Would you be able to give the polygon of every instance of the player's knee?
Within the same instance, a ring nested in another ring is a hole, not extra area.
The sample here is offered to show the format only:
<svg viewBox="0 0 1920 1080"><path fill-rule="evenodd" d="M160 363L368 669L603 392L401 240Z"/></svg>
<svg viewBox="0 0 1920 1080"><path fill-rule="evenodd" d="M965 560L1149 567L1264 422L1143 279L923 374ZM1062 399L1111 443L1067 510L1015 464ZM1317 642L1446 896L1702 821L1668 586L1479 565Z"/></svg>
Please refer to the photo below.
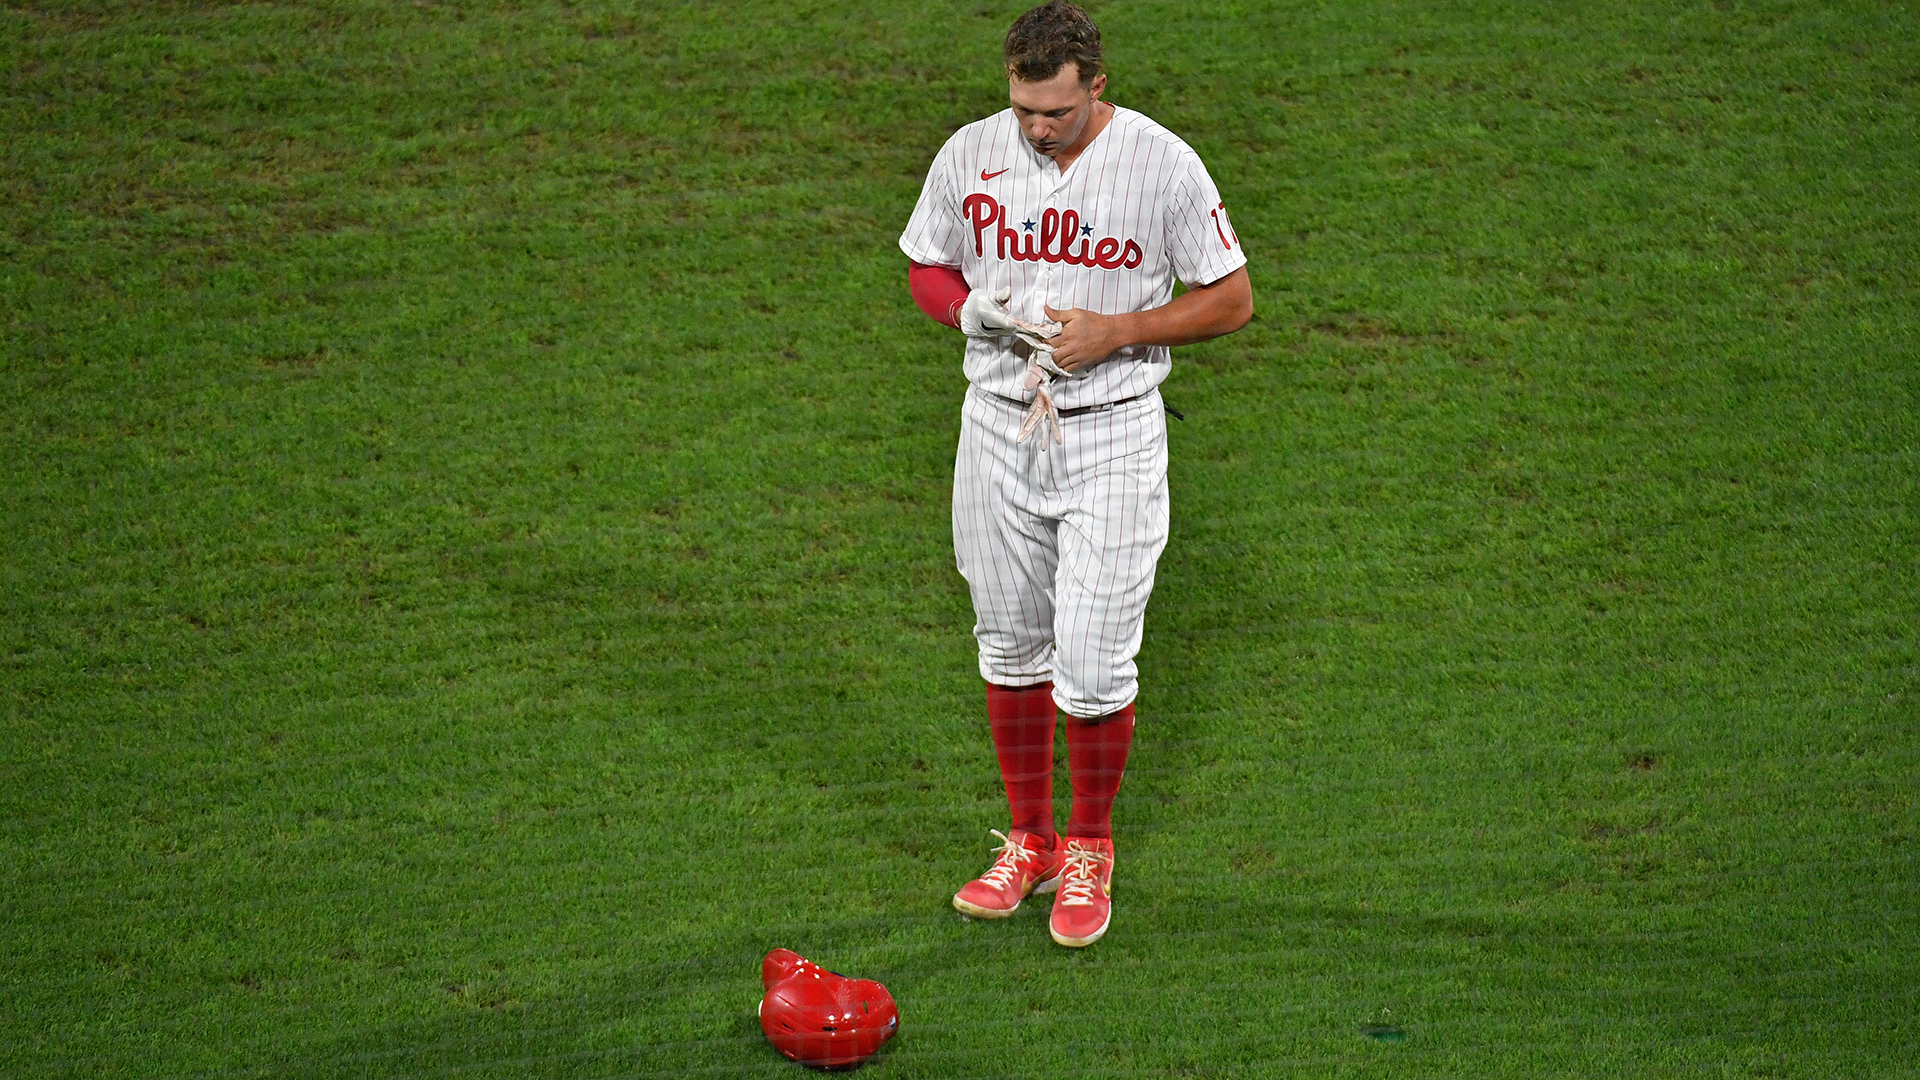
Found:
<svg viewBox="0 0 1920 1080"><path fill-rule="evenodd" d="M1117 712L1133 702L1138 692L1137 671L1130 662L1120 669L1107 665L1094 666L1057 664L1054 675L1056 701L1065 713L1083 719L1093 719Z"/></svg>
<svg viewBox="0 0 1920 1080"><path fill-rule="evenodd" d="M1050 661L1050 645L1042 647L1014 642L990 642L982 637L979 652L979 668L982 678L991 683L1004 686L1024 686L1049 681L1052 676L1052 665Z"/></svg>

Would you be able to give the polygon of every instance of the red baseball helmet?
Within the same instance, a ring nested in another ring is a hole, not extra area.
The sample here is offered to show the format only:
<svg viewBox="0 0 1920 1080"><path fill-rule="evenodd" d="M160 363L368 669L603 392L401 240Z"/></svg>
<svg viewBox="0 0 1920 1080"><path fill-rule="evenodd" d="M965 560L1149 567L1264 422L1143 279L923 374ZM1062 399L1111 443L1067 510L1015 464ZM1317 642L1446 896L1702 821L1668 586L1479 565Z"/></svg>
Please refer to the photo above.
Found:
<svg viewBox="0 0 1920 1080"><path fill-rule="evenodd" d="M773 949L763 961L762 976L767 992L759 1007L760 1022L769 1041L784 1057L817 1068L852 1068L871 1058L898 1028L898 1008L886 988L873 980L851 979L823 969L788 949Z"/></svg>

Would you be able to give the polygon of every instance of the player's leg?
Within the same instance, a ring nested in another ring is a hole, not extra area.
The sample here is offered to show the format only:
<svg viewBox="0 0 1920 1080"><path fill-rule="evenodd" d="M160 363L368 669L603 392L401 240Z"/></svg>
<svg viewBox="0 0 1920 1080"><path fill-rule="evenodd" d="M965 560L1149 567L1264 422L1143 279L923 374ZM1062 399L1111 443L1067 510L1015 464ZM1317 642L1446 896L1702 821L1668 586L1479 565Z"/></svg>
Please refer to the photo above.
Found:
<svg viewBox="0 0 1920 1080"><path fill-rule="evenodd" d="M1129 704L1116 712L1090 719L1069 716L1066 723L1072 803L1067 832L1071 837L1112 840L1111 809L1121 784L1134 732L1134 706Z"/></svg>
<svg viewBox="0 0 1920 1080"><path fill-rule="evenodd" d="M1110 811L1121 784L1134 731L1134 706L1130 704L1114 713L1091 719L1069 717L1066 722L1073 809L1062 844L1062 871L1050 923L1050 934L1057 943L1073 947L1088 946L1105 934L1111 918L1111 884L1115 860Z"/></svg>
<svg viewBox="0 0 1920 1080"><path fill-rule="evenodd" d="M956 560L973 598L981 675L986 679L989 722L1013 823L1001 842L993 867L954 896L954 906L967 914L991 918L1008 916L1029 893L1050 891L1057 879L1059 858L1051 808L1055 711L1051 685L1053 616L1050 588L1054 569L1057 524L1037 515L1038 497L1030 485L1032 449L1016 442L1020 410L973 391L968 396L956 460L953 513Z"/></svg>
<svg viewBox="0 0 1920 1080"><path fill-rule="evenodd" d="M968 391L956 459L952 512L956 565L968 584L976 618L975 631L981 676L991 685L1026 688L1052 679L1055 612L1052 592L1057 565L1058 521L1043 515L1047 500L1034 488L1033 445L1015 441L1024 413L1018 407L976 390Z"/></svg>
<svg viewBox="0 0 1920 1080"><path fill-rule="evenodd" d="M1170 521L1164 418L1157 394L1143 401L1086 417L1067 434L1072 495L1060 528L1060 562L1055 580L1055 698L1069 715L1066 721L1073 808L1063 843L1064 868L1049 928L1055 941L1082 947L1102 937L1110 921L1114 854L1110 811L1121 784L1133 734L1138 654L1158 559L1166 544Z"/></svg>
<svg viewBox="0 0 1920 1080"><path fill-rule="evenodd" d="M1013 831L1034 835L1049 849L1055 846L1052 779L1056 713L1051 681L1018 688L987 684L986 695L989 724L1009 805Z"/></svg>
<svg viewBox="0 0 1920 1080"><path fill-rule="evenodd" d="M1074 438L1066 441L1068 494L1057 534L1059 554L1053 585L1055 655L1053 665L1056 703L1069 715L1087 719L1112 715L1133 702L1138 690L1136 658L1142 643L1146 609L1170 526L1165 421L1157 393L1108 411L1068 419Z"/></svg>
<svg viewBox="0 0 1920 1080"><path fill-rule="evenodd" d="M1055 710L1050 682L1029 687L1013 688L987 685L989 720L1013 824L1007 833L990 830L1000 840L993 863L986 873L963 886L954 896L953 905L965 914L985 918L1002 918L1013 913L1027 895L1051 892L1058 884L1060 849L1053 822L1052 787Z"/></svg>

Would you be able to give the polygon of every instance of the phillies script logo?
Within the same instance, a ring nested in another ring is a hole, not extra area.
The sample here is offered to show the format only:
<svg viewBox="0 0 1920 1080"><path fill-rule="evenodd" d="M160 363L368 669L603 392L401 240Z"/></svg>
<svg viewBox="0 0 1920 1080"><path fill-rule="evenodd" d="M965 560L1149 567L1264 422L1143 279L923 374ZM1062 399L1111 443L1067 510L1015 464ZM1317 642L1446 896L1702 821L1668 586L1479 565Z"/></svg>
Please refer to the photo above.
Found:
<svg viewBox="0 0 1920 1080"><path fill-rule="evenodd" d="M1033 221L1026 222L1024 232L1008 227L1006 207L987 194L977 193L968 196L963 203L963 212L972 224L977 255L984 257L984 234L990 226L996 229L996 250L999 258L1021 261L1040 261L1109 269L1134 269L1143 262L1143 249L1132 239L1123 242L1109 235L1093 242L1080 235L1092 231L1090 226L1082 226L1077 210L1046 209L1041 216L1037 237L1032 229ZM1072 246L1077 237L1079 241L1077 249Z"/></svg>

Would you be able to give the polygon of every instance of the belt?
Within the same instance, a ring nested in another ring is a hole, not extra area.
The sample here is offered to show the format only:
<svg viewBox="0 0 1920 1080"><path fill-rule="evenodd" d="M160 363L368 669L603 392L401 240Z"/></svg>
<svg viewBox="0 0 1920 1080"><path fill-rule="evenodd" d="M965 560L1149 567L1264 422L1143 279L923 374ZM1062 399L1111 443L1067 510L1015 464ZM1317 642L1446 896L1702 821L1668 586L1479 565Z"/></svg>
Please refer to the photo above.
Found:
<svg viewBox="0 0 1920 1080"><path fill-rule="evenodd" d="M1141 400L1155 391L1150 391L1115 401L1056 410L1062 419L1115 408ZM981 392L1011 406L1024 409L1030 405L1029 401L1009 397L989 391L981 390Z"/></svg>
<svg viewBox="0 0 1920 1080"><path fill-rule="evenodd" d="M1112 402L1082 406L1059 410L1059 415L1063 417L1071 417L1119 407L1144 399L1148 394L1144 393Z"/></svg>

